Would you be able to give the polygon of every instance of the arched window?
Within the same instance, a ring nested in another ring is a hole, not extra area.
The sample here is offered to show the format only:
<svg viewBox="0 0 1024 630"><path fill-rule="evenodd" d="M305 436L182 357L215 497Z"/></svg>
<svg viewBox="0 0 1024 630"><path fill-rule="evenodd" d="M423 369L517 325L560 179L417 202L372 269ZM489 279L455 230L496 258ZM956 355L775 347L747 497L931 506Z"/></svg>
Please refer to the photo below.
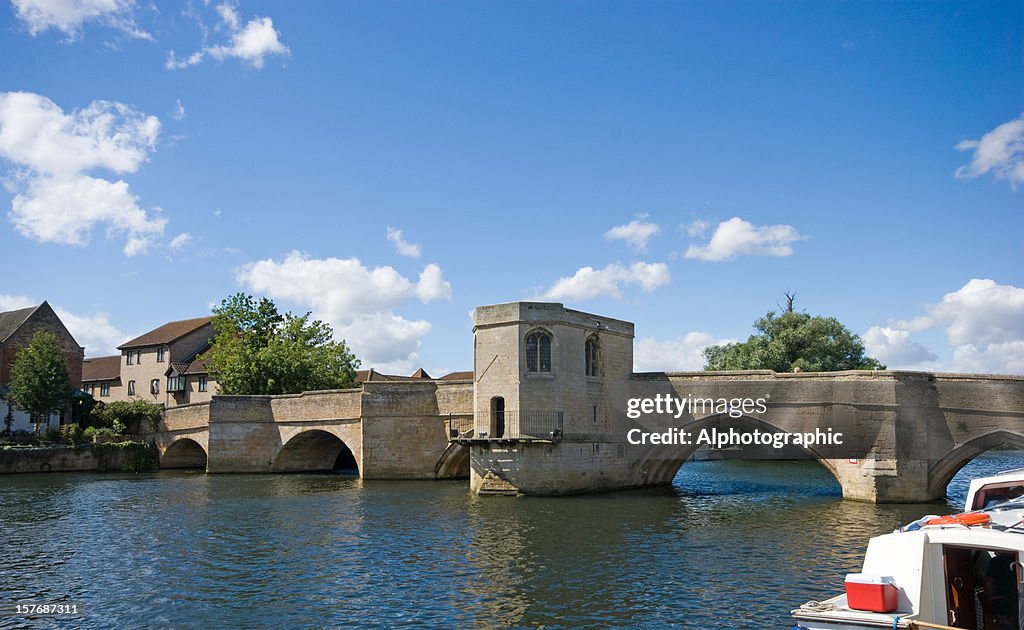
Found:
<svg viewBox="0 0 1024 630"><path fill-rule="evenodd" d="M537 330L530 333L526 336L526 360L527 372L551 372L551 336L546 332L541 330Z"/></svg>
<svg viewBox="0 0 1024 630"><path fill-rule="evenodd" d="M585 372L586 376L595 377L599 376L599 344L596 335L588 338L585 345Z"/></svg>

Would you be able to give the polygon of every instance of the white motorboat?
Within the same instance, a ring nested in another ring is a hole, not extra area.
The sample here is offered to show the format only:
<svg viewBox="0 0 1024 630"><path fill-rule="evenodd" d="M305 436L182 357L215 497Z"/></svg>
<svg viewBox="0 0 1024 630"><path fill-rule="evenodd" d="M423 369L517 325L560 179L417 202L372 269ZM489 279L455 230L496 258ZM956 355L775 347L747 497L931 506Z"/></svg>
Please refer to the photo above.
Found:
<svg viewBox="0 0 1024 630"><path fill-rule="evenodd" d="M860 574L847 575L845 593L821 602L809 602L791 612L799 630L843 630L918 629L1024 630L1024 491L1024 468L972 481L962 514L944 516L928 515L892 533L871 538Z"/></svg>

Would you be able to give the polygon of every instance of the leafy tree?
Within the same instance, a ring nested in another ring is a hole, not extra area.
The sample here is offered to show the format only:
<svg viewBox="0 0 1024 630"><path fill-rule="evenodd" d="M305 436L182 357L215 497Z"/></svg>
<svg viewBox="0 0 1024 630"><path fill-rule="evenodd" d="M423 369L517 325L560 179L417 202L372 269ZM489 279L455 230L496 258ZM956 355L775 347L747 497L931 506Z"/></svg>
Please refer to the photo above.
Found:
<svg viewBox="0 0 1024 630"><path fill-rule="evenodd" d="M38 331L31 338L28 345L19 351L13 364L7 399L11 405L28 413L36 424L42 423L49 414L66 409L71 398L72 392L63 354L56 337L48 331Z"/></svg>
<svg viewBox="0 0 1024 630"><path fill-rule="evenodd" d="M226 298L214 311L212 323L216 334L210 349L200 357L204 366L216 375L220 394L263 395L298 393L306 391L352 387L355 381L355 370L360 364L343 341L333 341L333 330L322 321L310 319L310 312L300 316L279 312L273 301L263 297L258 301L250 295L239 293Z"/></svg>
<svg viewBox="0 0 1024 630"><path fill-rule="evenodd" d="M704 349L705 370L736 370L769 369L778 372L802 371L819 372L863 369L868 370L886 369L877 359L866 356L862 340L834 318L811 315L793 310L792 301L787 293L787 309L781 313L771 311L754 323L756 334L750 336L746 342L712 346Z"/></svg>

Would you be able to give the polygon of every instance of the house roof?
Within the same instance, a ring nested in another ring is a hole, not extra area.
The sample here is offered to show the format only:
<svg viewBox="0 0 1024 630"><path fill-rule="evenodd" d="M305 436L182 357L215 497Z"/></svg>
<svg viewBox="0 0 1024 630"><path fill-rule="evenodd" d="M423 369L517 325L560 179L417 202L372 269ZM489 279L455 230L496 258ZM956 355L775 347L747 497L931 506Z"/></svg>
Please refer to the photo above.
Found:
<svg viewBox="0 0 1024 630"><path fill-rule="evenodd" d="M380 373L371 368L366 370L357 370L356 375L356 384L358 385L364 382L403 381L418 380L456 380L473 379L473 371L459 372L453 372L439 379L435 379L432 377L421 368L417 370L410 376L393 375Z"/></svg>
<svg viewBox="0 0 1024 630"><path fill-rule="evenodd" d="M29 317L39 306L29 307L0 313L0 343L6 341Z"/></svg>
<svg viewBox="0 0 1024 630"><path fill-rule="evenodd" d="M453 380L472 380L474 377L474 371L455 371L457 372L452 372L442 377L437 380L442 380L446 381Z"/></svg>
<svg viewBox="0 0 1024 630"><path fill-rule="evenodd" d="M185 360L180 362L172 362L166 374L169 375L174 372L178 375L199 375L208 374L209 371L198 358L211 348L211 344L207 343Z"/></svg>
<svg viewBox="0 0 1024 630"><path fill-rule="evenodd" d="M207 316L198 318L169 322L121 345L117 349L125 349L156 345L168 344L210 323L211 317Z"/></svg>
<svg viewBox="0 0 1024 630"><path fill-rule="evenodd" d="M120 378L120 369L121 355L114 355L87 359L83 360L82 369L82 378L83 382L90 381L114 380Z"/></svg>

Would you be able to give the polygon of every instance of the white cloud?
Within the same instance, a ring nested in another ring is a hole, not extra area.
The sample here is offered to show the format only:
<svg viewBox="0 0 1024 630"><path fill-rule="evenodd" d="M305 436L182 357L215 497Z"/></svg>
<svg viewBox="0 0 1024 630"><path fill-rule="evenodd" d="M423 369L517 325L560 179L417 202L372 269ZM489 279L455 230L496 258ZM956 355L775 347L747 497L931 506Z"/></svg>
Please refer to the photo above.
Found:
<svg viewBox="0 0 1024 630"><path fill-rule="evenodd" d="M39 305L39 302L29 297L20 295L16 295L0 294L0 312L4 312L26 308Z"/></svg>
<svg viewBox="0 0 1024 630"><path fill-rule="evenodd" d="M989 173L993 174L995 178L1007 180L1015 191L1018 184L1024 183L1024 113L1017 118L1002 124L985 134L978 140L964 140L957 144L956 148L961 151L973 151L971 164L959 167L954 175L959 179L973 178Z"/></svg>
<svg viewBox="0 0 1024 630"><path fill-rule="evenodd" d="M86 108L66 114L51 100L34 93L12 92L0 94L0 155L15 166L6 184L14 195L9 218L20 233L37 241L82 245L88 242L93 227L99 223L107 225L107 235L122 234L126 240L124 252L129 256L144 252L154 239L163 233L166 219L152 215L138 205L139 200L122 180L113 182L87 175L88 170L103 169L118 173L132 173L138 170L153 149L161 126L157 117L144 115L121 103L96 100Z"/></svg>
<svg viewBox="0 0 1024 630"><path fill-rule="evenodd" d="M443 273L441 269L437 264L431 263L426 266L419 276L419 281L416 287L416 293L420 300L425 303L435 300L443 299L450 300L452 293L451 284L443 278Z"/></svg>
<svg viewBox="0 0 1024 630"><path fill-rule="evenodd" d="M133 20L134 0L11 0L16 17L24 23L30 34L34 36L53 28L63 32L72 41L80 35L83 25L89 22L94 22L122 31L131 37L152 40L152 36L137 26Z"/></svg>
<svg viewBox="0 0 1024 630"><path fill-rule="evenodd" d="M402 230L387 226L387 239L395 244L396 250L400 255L418 259L421 255L421 250L420 245L410 243L404 240Z"/></svg>
<svg viewBox="0 0 1024 630"><path fill-rule="evenodd" d="M668 267L663 263L636 262L628 268L616 262L598 270L588 266L580 268L573 276L560 278L544 295L545 299L576 301L582 301L604 296L622 298L622 285L637 284L644 292L650 292L661 286L669 283L671 279Z"/></svg>
<svg viewBox="0 0 1024 630"><path fill-rule="evenodd" d="M183 120L186 116L186 112L185 108L180 99L176 99L176 106L174 111L171 115L172 118L179 121Z"/></svg>
<svg viewBox="0 0 1024 630"><path fill-rule="evenodd" d="M659 341L654 338L642 338L637 340L634 349L634 370L639 372L650 371L701 371L704 365L703 350L709 346L732 343L734 339L716 339L713 335L702 332L691 332L677 339Z"/></svg>
<svg viewBox="0 0 1024 630"><path fill-rule="evenodd" d="M196 65L202 61L204 57L204 51L198 51L184 58L179 59L174 51L171 50L165 63L165 67L170 70L184 69L191 66Z"/></svg>
<svg viewBox="0 0 1024 630"><path fill-rule="evenodd" d="M124 333L111 323L107 314L103 313L94 313L90 315L80 316L61 308L55 308L55 312L79 344L85 347L85 355L91 357L114 354L118 354L116 347L131 337Z"/></svg>
<svg viewBox="0 0 1024 630"><path fill-rule="evenodd" d="M688 224L679 227L691 238L703 237L707 230L711 227L711 223L709 221L702 219L696 219Z"/></svg>
<svg viewBox="0 0 1024 630"><path fill-rule="evenodd" d="M175 237L169 242L168 247L172 250L179 250L193 240L192 235L188 232L184 232Z"/></svg>
<svg viewBox="0 0 1024 630"><path fill-rule="evenodd" d="M988 344L980 349L972 343L956 347L953 356L953 362L956 370L969 373L987 373L992 372L1024 375L1024 340L1018 340L1009 342Z"/></svg>
<svg viewBox="0 0 1024 630"><path fill-rule="evenodd" d="M660 233L660 228L657 224L645 221L646 215L640 215L637 219L633 220L626 224L613 227L604 234L606 240L624 240L631 248L642 251L646 250L649 240Z"/></svg>
<svg viewBox="0 0 1024 630"><path fill-rule="evenodd" d="M394 313L394 309L416 298L424 302L450 297L451 284L444 280L442 270L435 264L426 265L416 284L389 266L368 268L355 258L343 259L335 258L315 259L292 251L281 262L270 259L249 263L238 270L236 280L253 292L293 303L312 310L316 316L331 324L337 337L345 339L365 366L383 370L403 371L417 361L422 338L431 330L431 323L421 320L409 320Z"/></svg>
<svg viewBox="0 0 1024 630"><path fill-rule="evenodd" d="M691 245L685 253L685 258L694 258L707 261L728 261L742 255L786 257L793 253L791 243L806 239L793 227L788 225L756 226L738 217L719 223L708 244L701 246Z"/></svg>
<svg viewBox="0 0 1024 630"><path fill-rule="evenodd" d="M168 69L180 69L199 64L207 54L218 60L235 58L247 63L257 70L263 67L267 56L275 55L285 57L290 56L290 49L280 41L280 33L274 28L272 19L268 17L256 17L242 26L240 17L236 9L230 3L223 3L216 6L217 11L220 16L222 25L230 33L230 42L206 47L184 58L178 58L172 49L165 64Z"/></svg>
<svg viewBox="0 0 1024 630"><path fill-rule="evenodd" d="M391 312L379 312L358 315L349 322L335 327L337 336L347 340L358 358L362 359L364 368L373 368L382 372L409 375L419 366L419 352L422 338L428 334L432 328L429 322L422 320L408 320Z"/></svg>
<svg viewBox="0 0 1024 630"><path fill-rule="evenodd" d="M1011 342L1024 339L1024 288L1007 285L1000 285L990 279L972 279L957 291L945 295L940 303L927 309L931 319L946 326L946 334L951 345L958 346L970 344L981 346Z"/></svg>
<svg viewBox="0 0 1024 630"><path fill-rule="evenodd" d="M892 327L872 326L862 337L868 356L878 359L890 369L924 369L921 364L936 361L939 357L933 352L921 344L909 339L911 331Z"/></svg>
<svg viewBox="0 0 1024 630"><path fill-rule="evenodd" d="M902 367L933 360L934 355L919 344L909 341L909 333L941 327L952 350L952 361L942 368L950 371L1024 374L1024 288L999 284L990 279L971 279L961 288L944 296L939 303L925 306L926 315L892 323L889 327L872 327L864 336L865 344L869 352L892 367ZM886 352L891 352L894 358L887 358Z"/></svg>

